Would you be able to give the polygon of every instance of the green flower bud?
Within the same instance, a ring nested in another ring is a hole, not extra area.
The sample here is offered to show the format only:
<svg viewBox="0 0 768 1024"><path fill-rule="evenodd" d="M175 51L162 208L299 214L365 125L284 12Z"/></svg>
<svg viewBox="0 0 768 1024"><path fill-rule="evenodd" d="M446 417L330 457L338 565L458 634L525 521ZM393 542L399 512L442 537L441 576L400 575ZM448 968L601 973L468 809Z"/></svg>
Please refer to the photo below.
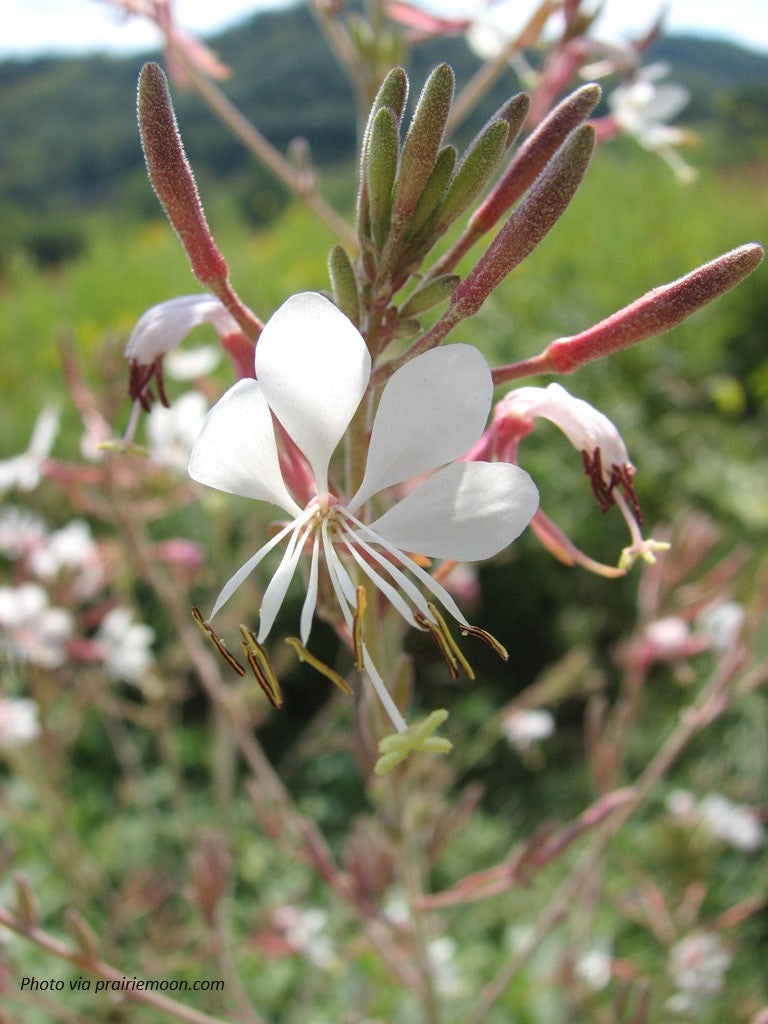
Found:
<svg viewBox="0 0 768 1024"><path fill-rule="evenodd" d="M410 220L423 189L433 171L440 149L453 97L454 75L449 65L441 64L432 72L423 89L411 122L403 147L392 221L395 234L399 234Z"/></svg>
<svg viewBox="0 0 768 1024"><path fill-rule="evenodd" d="M366 176L369 207L369 222L373 238L379 248L383 246L388 234L391 214L393 190L397 168L399 146L398 131L395 116L390 108L382 107L377 113L373 121L366 149Z"/></svg>
<svg viewBox="0 0 768 1024"><path fill-rule="evenodd" d="M411 295L400 310L400 317L408 317L419 314L432 308L448 298L460 281L460 277L456 275L443 275L420 285Z"/></svg>
<svg viewBox="0 0 768 1024"><path fill-rule="evenodd" d="M328 266L334 302L339 309L357 326L360 322L360 313L356 278L352 263L349 256L343 246L336 244L329 254Z"/></svg>
<svg viewBox="0 0 768 1024"><path fill-rule="evenodd" d="M490 179L499 167L506 148L509 135L509 123L505 120L496 120L485 127L469 146L440 204L436 220L431 229L431 236L436 239L441 236L456 219L467 210L483 190Z"/></svg>

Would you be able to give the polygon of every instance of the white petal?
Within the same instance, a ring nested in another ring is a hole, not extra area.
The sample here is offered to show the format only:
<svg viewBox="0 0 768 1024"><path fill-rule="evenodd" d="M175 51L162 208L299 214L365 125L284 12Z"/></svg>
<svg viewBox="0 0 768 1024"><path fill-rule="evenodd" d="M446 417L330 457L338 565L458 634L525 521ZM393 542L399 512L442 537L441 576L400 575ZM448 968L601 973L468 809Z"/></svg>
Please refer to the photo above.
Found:
<svg viewBox="0 0 768 1024"><path fill-rule="evenodd" d="M371 525L371 529L401 550L416 552L431 557L461 561L472 561L490 557L511 543L529 523L538 505L538 491L527 473L516 466L504 463L467 462L451 464L429 478Z"/></svg>
<svg viewBox="0 0 768 1024"><path fill-rule="evenodd" d="M528 418L543 417L556 425L566 436L577 450L586 451L591 455L599 447L601 454L601 461L609 479L612 466L631 465L625 445L616 427L610 419L583 399L576 398L559 384L553 383L545 388L527 386L511 391L499 404L499 412L524 416Z"/></svg>
<svg viewBox="0 0 768 1024"><path fill-rule="evenodd" d="M346 430L366 390L370 375L370 357L363 338L348 318L319 293L306 292L291 297L269 319L257 343L255 361L256 373L272 410L308 460L314 472L319 493L327 492L327 470L332 453Z"/></svg>
<svg viewBox="0 0 768 1024"><path fill-rule="evenodd" d="M212 296L203 294L177 297L149 308L139 319L129 337L124 353L127 358L142 364L151 364L157 358L177 347L194 328L205 322L212 322L220 335L237 331L238 327L219 300Z"/></svg>
<svg viewBox="0 0 768 1024"><path fill-rule="evenodd" d="M393 374L383 391L374 422L364 480L348 507L352 512L371 496L384 488L430 471L465 454L482 434L491 405L493 388L489 366L479 350L470 345L458 344L434 349L411 360Z"/></svg>
<svg viewBox="0 0 768 1024"><path fill-rule="evenodd" d="M259 383L251 379L242 379L230 388L207 414L201 433L191 452L188 472L194 480L225 492L275 503L294 517L302 511L289 493L283 481L269 408Z"/></svg>

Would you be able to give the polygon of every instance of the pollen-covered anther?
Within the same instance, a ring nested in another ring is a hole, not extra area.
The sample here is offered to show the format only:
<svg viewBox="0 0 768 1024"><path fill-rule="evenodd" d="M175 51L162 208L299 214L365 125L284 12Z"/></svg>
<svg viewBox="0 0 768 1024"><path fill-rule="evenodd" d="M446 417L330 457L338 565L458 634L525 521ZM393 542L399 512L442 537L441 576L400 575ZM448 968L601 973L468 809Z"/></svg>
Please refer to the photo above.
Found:
<svg viewBox="0 0 768 1024"><path fill-rule="evenodd" d="M230 667L241 677L246 675L246 670L243 666L229 651L221 640L207 622L205 621L200 612L196 607L191 607L192 614L197 624L206 637L212 642L220 654Z"/></svg>
<svg viewBox="0 0 768 1024"><path fill-rule="evenodd" d="M353 621L353 628L352 632L353 648L355 656L355 667L358 672L362 672L364 668L364 646L362 636L362 625L367 605L367 600L365 588L361 585L356 588L357 601Z"/></svg>
<svg viewBox="0 0 768 1024"><path fill-rule="evenodd" d="M292 637L286 637L285 641L295 652L301 661L308 664L319 673L332 682L346 695L350 696L353 692L342 676L308 651L298 638Z"/></svg>
<svg viewBox="0 0 768 1024"><path fill-rule="evenodd" d="M242 646L249 666L257 682L272 706L276 709L282 708L283 700L278 681L266 652L253 633L246 625L241 624Z"/></svg>

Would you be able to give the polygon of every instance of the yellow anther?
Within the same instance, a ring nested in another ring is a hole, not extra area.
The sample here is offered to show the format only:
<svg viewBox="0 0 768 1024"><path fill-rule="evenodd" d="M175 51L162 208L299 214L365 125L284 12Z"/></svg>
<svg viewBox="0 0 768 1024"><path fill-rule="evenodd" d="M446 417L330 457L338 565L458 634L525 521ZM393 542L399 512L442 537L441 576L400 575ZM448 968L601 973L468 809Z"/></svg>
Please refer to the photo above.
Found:
<svg viewBox="0 0 768 1024"><path fill-rule="evenodd" d="M246 671L242 664L230 653L224 644L210 626L203 618L200 612L196 607L192 607L192 613L195 620L201 630L212 642L222 657L239 676L246 676Z"/></svg>
<svg viewBox="0 0 768 1024"><path fill-rule="evenodd" d="M97 450L111 453L121 455L129 454L148 459L150 454L146 449L129 441L121 440L109 440L97 444Z"/></svg>
<svg viewBox="0 0 768 1024"><path fill-rule="evenodd" d="M433 736L434 731L445 722L449 713L443 708L434 711L421 722L413 725L403 732L394 733L383 738L378 745L381 756L376 763L374 770L377 775L383 776L405 760L412 751L431 753L448 753L452 748L451 742L443 737Z"/></svg>
<svg viewBox="0 0 768 1024"><path fill-rule="evenodd" d="M352 692L349 686L340 674L336 672L316 657L310 653L298 639L294 637L286 637L285 642L294 650L301 661L307 663L314 669L335 684L344 693L349 696Z"/></svg>
<svg viewBox="0 0 768 1024"><path fill-rule="evenodd" d="M353 625L353 648L355 656L355 667L358 672L362 672L364 668L364 647L362 637L362 625L367 605L367 601L365 589L362 585L357 587L357 604L354 616Z"/></svg>
<svg viewBox="0 0 768 1024"><path fill-rule="evenodd" d="M243 638L242 645L248 664L257 682L272 706L278 710L282 705L283 700L278 681L271 664L264 649L259 643L252 631L246 625L240 624L240 630Z"/></svg>

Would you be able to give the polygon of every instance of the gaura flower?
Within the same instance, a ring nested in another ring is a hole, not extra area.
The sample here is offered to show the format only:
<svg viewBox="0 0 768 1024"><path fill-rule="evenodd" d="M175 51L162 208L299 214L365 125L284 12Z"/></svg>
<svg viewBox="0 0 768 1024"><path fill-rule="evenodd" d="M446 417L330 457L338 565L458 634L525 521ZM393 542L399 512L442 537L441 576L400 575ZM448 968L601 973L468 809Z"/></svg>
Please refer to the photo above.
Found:
<svg viewBox="0 0 768 1024"><path fill-rule="evenodd" d="M643 148L656 153L664 159L680 180L687 183L695 179L697 171L684 161L675 148L692 141L691 132L668 123L678 115L689 102L690 94L686 88L678 83L657 81L669 71L667 65L659 62L640 69L634 77L620 85L608 95L607 100L613 122L620 130L634 138Z"/></svg>
<svg viewBox="0 0 768 1024"><path fill-rule="evenodd" d="M363 478L357 491L348 498L328 481L331 458L367 393L372 361L360 332L331 302L315 292L291 297L267 322L255 350L256 379L240 379L209 412L189 462L190 477L215 489L278 505L291 520L244 564L223 587L210 614L212 619L267 554L285 540L286 551L264 594L260 608L258 634L249 634L245 647L253 670L268 671L262 650L304 552L310 552L310 566L296 649L315 665L306 648L317 603L321 556L355 652L357 667L366 672L399 732L407 728L371 659L361 634L364 591L354 583L353 570L369 581L412 626L432 633L451 668L468 667L434 602L439 602L466 632L497 643L480 629L470 626L448 592L409 553L461 562L485 559L499 552L520 534L535 512L539 495L528 474L512 464L457 461L482 434L493 397L490 369L479 351L468 345L450 345L422 354L395 371L382 392L372 429ZM273 416L311 468L312 496L300 505L285 479L275 436ZM384 491L426 474L432 474L369 523L370 502Z"/></svg>
<svg viewBox="0 0 768 1024"><path fill-rule="evenodd" d="M129 390L131 397L147 411L150 407L152 396L149 388L154 377L162 405L169 405L164 390L162 366L163 357L178 347L187 335L196 327L207 322L212 324L222 339L239 332L238 325L217 298L206 294L197 294L177 297L153 306L144 312L135 325L127 341L124 353L129 362L130 375Z"/></svg>
<svg viewBox="0 0 768 1024"><path fill-rule="evenodd" d="M639 527L642 519L633 483L635 471L618 430L609 418L585 401L573 396L559 384L553 383L546 387L524 386L511 391L495 407L492 424L466 458L491 457L516 462L519 442L533 430L537 418L542 417L555 424L581 454L585 472L603 512L616 503L629 528L632 543L623 550L618 568L602 565L579 551L541 511L536 512L532 525L539 538L551 552L567 564L576 562L602 575L622 575L639 557L653 563L655 552L669 546L643 537Z"/></svg>

